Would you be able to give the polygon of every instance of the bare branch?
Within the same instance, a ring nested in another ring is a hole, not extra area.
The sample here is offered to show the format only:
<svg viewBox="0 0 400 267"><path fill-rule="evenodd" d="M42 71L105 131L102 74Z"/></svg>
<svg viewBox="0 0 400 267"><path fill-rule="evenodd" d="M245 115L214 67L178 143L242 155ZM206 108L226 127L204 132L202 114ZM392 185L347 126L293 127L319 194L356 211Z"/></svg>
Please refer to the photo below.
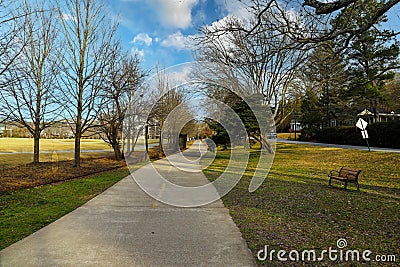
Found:
<svg viewBox="0 0 400 267"><path fill-rule="evenodd" d="M353 3L357 1L358 0L340 0L332 2L323 2L316 0L304 0L303 6L308 6L314 8L317 15L325 14L329 14L348 6Z"/></svg>

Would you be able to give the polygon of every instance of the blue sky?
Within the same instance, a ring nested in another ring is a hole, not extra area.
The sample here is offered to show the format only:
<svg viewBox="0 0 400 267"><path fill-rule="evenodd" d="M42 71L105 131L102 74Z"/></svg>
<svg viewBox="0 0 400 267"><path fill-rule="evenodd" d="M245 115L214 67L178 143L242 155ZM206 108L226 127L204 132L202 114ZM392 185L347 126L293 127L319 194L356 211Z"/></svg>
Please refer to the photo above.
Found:
<svg viewBox="0 0 400 267"><path fill-rule="evenodd" d="M145 69L152 69L157 63L163 67L167 67L192 60L191 52L186 43L187 38L198 33L198 29L204 25L209 25L216 20L221 19L230 14L241 16L245 15L245 11L237 0L104 0L107 6L108 11L112 17L117 18L120 24L118 32L118 36L121 40L125 49L139 55L144 65ZM400 7L398 6L389 12L389 21L385 26L393 29L400 30Z"/></svg>
<svg viewBox="0 0 400 267"><path fill-rule="evenodd" d="M197 33L200 26L209 24L231 13L229 10L233 8L233 3L225 3L225 0L141 0L107 0L106 2L112 16L117 16L120 24L118 36L122 41L125 49L138 54L146 68L152 68L157 63L164 67L166 67L193 60L189 49L186 44L188 37Z"/></svg>

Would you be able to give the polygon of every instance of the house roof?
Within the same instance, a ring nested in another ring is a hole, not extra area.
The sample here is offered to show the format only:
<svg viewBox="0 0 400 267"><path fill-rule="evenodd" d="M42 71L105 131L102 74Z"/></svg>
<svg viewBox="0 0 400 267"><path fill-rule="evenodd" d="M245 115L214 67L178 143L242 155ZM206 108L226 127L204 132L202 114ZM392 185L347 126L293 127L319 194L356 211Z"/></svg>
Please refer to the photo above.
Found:
<svg viewBox="0 0 400 267"><path fill-rule="evenodd" d="M373 113L366 109L363 110L363 111L356 115L359 116L368 116L373 115Z"/></svg>

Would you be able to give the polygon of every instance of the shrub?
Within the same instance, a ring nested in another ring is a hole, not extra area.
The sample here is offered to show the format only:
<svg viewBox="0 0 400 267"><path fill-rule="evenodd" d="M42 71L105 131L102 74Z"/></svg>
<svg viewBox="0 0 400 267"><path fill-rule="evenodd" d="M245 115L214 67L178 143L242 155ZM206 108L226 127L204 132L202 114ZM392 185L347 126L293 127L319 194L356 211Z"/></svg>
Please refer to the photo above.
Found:
<svg viewBox="0 0 400 267"><path fill-rule="evenodd" d="M372 146L382 147L395 148L400 148L400 120L395 120L397 121L385 122L375 123L368 126L367 127L368 132L370 136L370 142Z"/></svg>
<svg viewBox="0 0 400 267"><path fill-rule="evenodd" d="M299 136L299 140L302 141L315 141L316 137L316 133L318 132L318 128L314 126L309 126L311 127L306 127L301 130L301 135Z"/></svg>
<svg viewBox="0 0 400 267"><path fill-rule="evenodd" d="M368 131L369 138L369 142L371 146L392 148L400 148L400 121L392 121L386 122L375 123L368 125L366 130ZM354 126L341 126L339 127L333 127L321 129L316 132L316 142L349 145L358 145L365 146L365 140L363 140L360 130Z"/></svg>
<svg viewBox="0 0 400 267"><path fill-rule="evenodd" d="M316 134L316 138L317 142L328 143L348 145L361 145L365 144L361 136L360 130L353 126L341 126L339 127L332 127L320 129Z"/></svg>

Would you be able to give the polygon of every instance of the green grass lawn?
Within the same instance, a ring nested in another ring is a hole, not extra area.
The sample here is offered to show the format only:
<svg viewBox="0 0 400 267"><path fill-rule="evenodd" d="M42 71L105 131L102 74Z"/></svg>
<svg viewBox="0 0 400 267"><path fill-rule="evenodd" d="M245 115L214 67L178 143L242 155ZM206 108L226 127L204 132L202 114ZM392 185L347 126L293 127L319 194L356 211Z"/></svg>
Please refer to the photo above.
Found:
<svg viewBox="0 0 400 267"><path fill-rule="evenodd" d="M345 238L348 244L347 249L371 250L373 255L380 254L397 255L397 265L400 261L400 154L362 151L346 149L317 147L313 146L278 143L275 159L268 177L257 191L249 194L248 186L259 155L253 150L245 175L234 189L223 198L224 203L228 208L259 265L264 266L281 266L283 262L275 261L257 261L257 252L268 245L270 250L293 250L314 249L318 251L331 247L336 248L336 241L340 238ZM331 169L340 169L341 165L361 169L360 182L361 189L359 193L351 183L347 191L343 190L343 185L334 181L334 187L328 187L328 174ZM219 151L212 165L204 171L211 181L220 175L229 160L229 151ZM324 262L312 262L311 266L352 266L362 264L326 261ZM298 266L303 264L298 262L286 262L286 265Z"/></svg>
<svg viewBox="0 0 400 267"><path fill-rule="evenodd" d="M128 168L124 168L86 178L74 180L54 185L47 185L35 188L18 190L4 193L0 193L0 250L40 229L80 206L129 174Z"/></svg>

